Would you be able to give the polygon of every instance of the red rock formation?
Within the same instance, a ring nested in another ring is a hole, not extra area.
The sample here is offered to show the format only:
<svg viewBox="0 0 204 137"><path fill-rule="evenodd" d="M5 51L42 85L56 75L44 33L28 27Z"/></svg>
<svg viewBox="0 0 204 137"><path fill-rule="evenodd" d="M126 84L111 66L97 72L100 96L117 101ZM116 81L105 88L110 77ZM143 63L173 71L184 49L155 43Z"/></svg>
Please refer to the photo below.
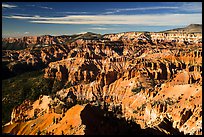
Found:
<svg viewBox="0 0 204 137"><path fill-rule="evenodd" d="M178 128L178 132L186 134L202 134L202 79L201 75L202 57L202 46L197 44L189 44L173 42L169 41L169 35L163 35L159 33L155 36L157 40L151 41L150 36L155 34L142 33L129 33L110 34L104 35L104 38L111 39L102 41L96 40L85 40L81 39L65 46L59 45L43 48L37 57L28 50L13 52L4 51L5 60L11 52L18 56L17 60L23 61L24 59L27 63L35 64L40 61L48 65L45 71L44 78L55 78L60 81L63 80L71 83L71 87L61 90L56 93L56 98L51 104L52 108L59 114L62 107L63 103L74 104L78 101L85 102L99 107L105 111L111 111L115 113L116 117L123 117L128 121L132 121L140 125L144 129L153 128L161 130L165 130L165 134L173 134ZM12 119L16 119L17 115L16 107L12 114ZM43 108L38 106L33 108L41 108L45 111L49 103L46 104ZM30 111L21 109L21 115ZM173 124L166 128L165 123ZM57 103L59 105L53 105Z"/></svg>

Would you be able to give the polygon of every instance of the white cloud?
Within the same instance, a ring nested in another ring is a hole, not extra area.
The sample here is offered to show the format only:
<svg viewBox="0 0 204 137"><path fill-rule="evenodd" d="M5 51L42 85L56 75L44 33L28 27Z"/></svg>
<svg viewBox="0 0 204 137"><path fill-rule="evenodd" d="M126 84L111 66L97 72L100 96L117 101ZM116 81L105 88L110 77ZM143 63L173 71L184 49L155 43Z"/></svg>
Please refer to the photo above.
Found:
<svg viewBox="0 0 204 137"><path fill-rule="evenodd" d="M18 6L14 5L2 3L2 8L14 8Z"/></svg>
<svg viewBox="0 0 204 137"><path fill-rule="evenodd" d="M62 13L67 13L67 14L86 14L90 12L62 12ZM61 12L60 12L61 13Z"/></svg>
<svg viewBox="0 0 204 137"><path fill-rule="evenodd" d="M180 6L181 7L177 10L182 11L197 12L202 12L202 2L185 2Z"/></svg>
<svg viewBox="0 0 204 137"><path fill-rule="evenodd" d="M94 25L101 24L132 24L137 25L156 26L167 26L195 24L195 23L200 24L202 24L202 14L198 13L196 14L155 14L127 15L73 15L61 17L50 17L30 16L4 16L5 18L22 19L29 20L29 22L36 23L55 24L96 24Z"/></svg>
<svg viewBox="0 0 204 137"><path fill-rule="evenodd" d="M169 7L165 6L166 7L162 6L164 7L160 6L161 7L149 7L135 8L127 8L113 9L105 9L107 10L111 10L103 13L104 14L112 14L121 12L126 11L140 11L143 10L141 11L148 10L154 10L167 9L165 10L170 9L175 9L173 10L179 9L179 7L173 6L167 6Z"/></svg>
<svg viewBox="0 0 204 137"><path fill-rule="evenodd" d="M24 32L24 34L29 34L29 32Z"/></svg>
<svg viewBox="0 0 204 137"><path fill-rule="evenodd" d="M117 11L109 11L102 13L103 14L113 14L119 12Z"/></svg>
<svg viewBox="0 0 204 137"><path fill-rule="evenodd" d="M84 32L74 33L77 34L84 34L88 32L82 31Z"/></svg>
<svg viewBox="0 0 204 137"><path fill-rule="evenodd" d="M113 10L105 13L109 14L116 13L116 12L129 11L133 11L148 10L152 10L167 9L177 9L180 7L172 7L168 6L170 7L149 7L135 8L127 8L113 9L106 9L108 10Z"/></svg>
<svg viewBox="0 0 204 137"><path fill-rule="evenodd" d="M39 8L52 10L53 8L45 6L39 6L32 4L34 5L27 5L25 6L35 7Z"/></svg>
<svg viewBox="0 0 204 137"><path fill-rule="evenodd" d="M92 15L73 15L61 17L40 17L39 15L31 16L22 16L14 15L12 16L2 16L6 18L21 19L28 19L37 20L35 19L44 20L57 20L62 21L66 20L64 21L73 20L85 20L89 18L96 17Z"/></svg>
<svg viewBox="0 0 204 137"><path fill-rule="evenodd" d="M111 14L127 11L138 11L153 10L171 10L171 9L178 12L186 11L191 12L202 12L202 3L200 2L182 2L180 3L176 3L177 6L165 6L151 7L147 7L131 8L121 8L109 9L105 9L109 11L102 13L105 14Z"/></svg>
<svg viewBox="0 0 204 137"><path fill-rule="evenodd" d="M36 15L37 16L21 16L17 15L14 15L10 16L2 16L5 18L18 19L41 19L40 16Z"/></svg>
<svg viewBox="0 0 204 137"><path fill-rule="evenodd" d="M25 5L28 6L35 7L37 5Z"/></svg>
<svg viewBox="0 0 204 137"><path fill-rule="evenodd" d="M96 27L92 27L94 28L90 28L88 29L99 30L107 30L108 28Z"/></svg>
<svg viewBox="0 0 204 137"><path fill-rule="evenodd" d="M48 9L52 10L54 8L43 6L39 6L39 8Z"/></svg>

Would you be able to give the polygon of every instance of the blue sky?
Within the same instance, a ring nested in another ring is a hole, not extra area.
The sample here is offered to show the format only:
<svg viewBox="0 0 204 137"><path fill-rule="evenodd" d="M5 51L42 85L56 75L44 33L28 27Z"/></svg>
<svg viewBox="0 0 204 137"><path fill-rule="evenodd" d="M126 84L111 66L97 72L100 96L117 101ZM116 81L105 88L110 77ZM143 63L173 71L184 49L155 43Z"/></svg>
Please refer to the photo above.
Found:
<svg viewBox="0 0 204 137"><path fill-rule="evenodd" d="M52 35L69 35L79 33L89 32L93 32L102 34L109 33L113 33L131 31L158 31L175 28L176 27L184 27L190 24L202 24L202 2L3 2L2 5L2 37L18 37L22 36L45 35L47 34Z"/></svg>

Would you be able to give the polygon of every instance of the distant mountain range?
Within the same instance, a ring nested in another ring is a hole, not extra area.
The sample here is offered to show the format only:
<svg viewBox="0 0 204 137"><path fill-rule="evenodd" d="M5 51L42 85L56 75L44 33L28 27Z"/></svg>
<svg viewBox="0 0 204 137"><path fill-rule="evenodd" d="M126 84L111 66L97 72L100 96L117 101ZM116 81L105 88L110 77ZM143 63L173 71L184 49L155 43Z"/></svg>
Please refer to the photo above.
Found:
<svg viewBox="0 0 204 137"><path fill-rule="evenodd" d="M27 36L20 38L16 38L12 39L8 38L2 38L2 49L5 50L17 50L24 49L28 47L37 47L41 46L41 47L45 46L49 46L55 44L66 44L72 42L73 42L79 39L88 40L102 40L111 38L112 36L117 37L125 36L126 37L135 37L130 34L136 32L140 32L142 31L133 31L131 32L123 32L117 33L105 34L103 35L90 32L88 32L80 34L69 35L53 36L49 35L35 36ZM202 33L202 24L190 24L189 26L182 28L177 28L169 30L161 31L159 32L162 33ZM143 32L144 33L148 33L150 32L144 31Z"/></svg>
<svg viewBox="0 0 204 137"><path fill-rule="evenodd" d="M202 24L191 24L188 26L183 28L179 28L163 31L160 32L169 33L176 33L180 32L191 33L202 33Z"/></svg>

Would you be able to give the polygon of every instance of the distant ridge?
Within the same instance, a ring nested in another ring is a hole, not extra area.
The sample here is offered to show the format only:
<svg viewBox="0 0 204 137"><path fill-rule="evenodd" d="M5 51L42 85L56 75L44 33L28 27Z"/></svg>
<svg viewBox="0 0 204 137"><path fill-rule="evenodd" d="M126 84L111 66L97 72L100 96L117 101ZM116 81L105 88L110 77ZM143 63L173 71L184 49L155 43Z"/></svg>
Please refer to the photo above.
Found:
<svg viewBox="0 0 204 137"><path fill-rule="evenodd" d="M191 24L188 26L183 28L179 28L163 31L160 32L167 33L179 33L177 32L186 33L202 33L202 24Z"/></svg>

